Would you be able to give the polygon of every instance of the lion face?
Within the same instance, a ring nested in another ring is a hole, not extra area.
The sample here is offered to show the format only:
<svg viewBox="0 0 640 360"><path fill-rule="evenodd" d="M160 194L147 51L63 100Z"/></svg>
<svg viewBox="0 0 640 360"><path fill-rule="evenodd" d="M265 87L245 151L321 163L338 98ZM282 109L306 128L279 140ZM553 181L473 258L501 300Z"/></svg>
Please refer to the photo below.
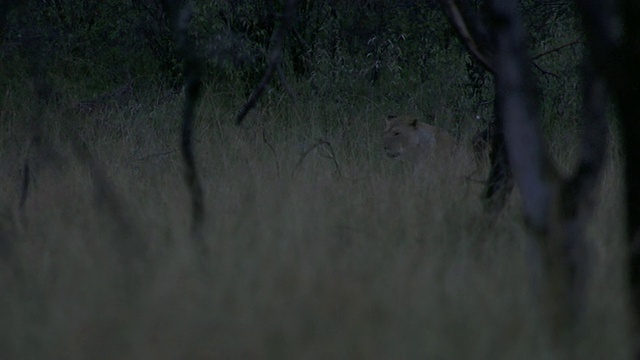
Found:
<svg viewBox="0 0 640 360"><path fill-rule="evenodd" d="M386 120L383 138L383 144L386 155L392 158L401 158L409 151L416 148L419 144L420 139L418 127L419 123L417 119L412 117L399 117L390 115Z"/></svg>
<svg viewBox="0 0 640 360"><path fill-rule="evenodd" d="M429 175L437 172L450 175L454 172L465 172L474 166L467 161L471 158L466 147L462 146L444 129L418 121L416 117L404 115L402 116L387 116L383 136L384 149L387 156L413 165L414 173L418 176Z"/></svg>

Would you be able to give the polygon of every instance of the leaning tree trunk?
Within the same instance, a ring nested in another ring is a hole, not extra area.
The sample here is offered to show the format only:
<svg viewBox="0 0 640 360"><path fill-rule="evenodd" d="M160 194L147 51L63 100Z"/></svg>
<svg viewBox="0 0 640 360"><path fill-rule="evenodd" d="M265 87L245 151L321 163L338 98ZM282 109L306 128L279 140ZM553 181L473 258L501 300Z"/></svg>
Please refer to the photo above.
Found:
<svg viewBox="0 0 640 360"><path fill-rule="evenodd" d="M280 22L271 37L270 50L268 56L268 64L265 73L260 81L253 90L248 100L244 103L236 117L236 124L239 126L248 114L250 110L254 108L269 84L276 71L280 68L283 56L286 37L294 21L298 0L287 0L284 8L284 12L279 17ZM281 78L282 84L287 90L288 86L283 75ZM292 91L288 90L289 95L295 99Z"/></svg>
<svg viewBox="0 0 640 360"><path fill-rule="evenodd" d="M541 302L553 339L562 342L570 334L580 314L587 272L587 254L584 231L593 206L592 198L603 163L606 146L606 132L604 88L601 78L597 72L585 77L585 110L583 144L577 168L571 176L564 178L560 176L546 151L539 126L540 116L535 96L535 86L526 52L525 33L518 15L518 0L495 0L490 3L489 12L492 38L496 47L495 61L496 112L503 120L509 162L522 197L522 210L530 232L530 266Z"/></svg>
<svg viewBox="0 0 640 360"><path fill-rule="evenodd" d="M472 57L488 72L495 76L495 66L494 62L495 44L489 34L487 25L474 10L468 0L441 0L441 4L449 21L457 33L458 37ZM488 125L485 131L489 142L490 171L487 180L484 194L485 206L490 212L497 212L503 208L513 187L512 174L508 159L508 154L503 131L503 124L504 120L501 114L495 110L498 106L494 106L495 118Z"/></svg>
<svg viewBox="0 0 640 360"><path fill-rule="evenodd" d="M583 22L587 35L594 64L604 73L612 94L620 120L625 169L627 240L629 244L628 279L631 292L632 309L635 319L634 337L636 349L634 349L636 358L640 359L640 143L640 87L640 3L636 0L623 0L619 2L604 0L577 0L578 6L582 13ZM621 8L614 8L617 3Z"/></svg>

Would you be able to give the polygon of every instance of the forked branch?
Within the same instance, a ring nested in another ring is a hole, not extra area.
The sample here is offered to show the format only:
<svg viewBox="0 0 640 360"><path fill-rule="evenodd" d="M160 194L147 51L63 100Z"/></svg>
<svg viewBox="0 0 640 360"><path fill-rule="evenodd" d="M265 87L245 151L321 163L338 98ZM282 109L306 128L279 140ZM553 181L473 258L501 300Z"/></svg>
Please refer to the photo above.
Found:
<svg viewBox="0 0 640 360"><path fill-rule="evenodd" d="M250 110L255 107L257 102L266 89L271 80L278 69L282 60L285 40L293 21L298 0L288 0L285 5L284 13L280 17L280 23L278 27L272 35L267 68L259 84L255 87L247 101L243 105L236 118L236 124L240 125ZM282 83L286 90L288 89L286 83ZM282 75L280 79L284 79Z"/></svg>
<svg viewBox="0 0 640 360"><path fill-rule="evenodd" d="M328 158L332 161L336 170L339 178L342 174L335 152L331 143L327 140L323 139L319 139L319 140L315 142L302 152L299 159L296 164L292 173L293 178L309 153L310 153L315 149L323 146L327 148L329 152Z"/></svg>
<svg viewBox="0 0 640 360"><path fill-rule="evenodd" d="M496 46L496 111L504 120L504 128L510 163L522 197L523 213L529 227L532 231L531 246L534 261L530 264L533 275L537 275L538 292L553 338L561 342L568 339L581 313L585 290L588 256L585 239L585 231L592 208L592 198L604 161L607 131L605 116L604 88L601 73L585 74L585 94L584 98L585 120L582 150L577 168L571 177L563 179L552 162L545 148L540 129L540 117L529 60L527 56L524 29L518 13L518 2L514 0L493 0L490 7L493 39Z"/></svg>

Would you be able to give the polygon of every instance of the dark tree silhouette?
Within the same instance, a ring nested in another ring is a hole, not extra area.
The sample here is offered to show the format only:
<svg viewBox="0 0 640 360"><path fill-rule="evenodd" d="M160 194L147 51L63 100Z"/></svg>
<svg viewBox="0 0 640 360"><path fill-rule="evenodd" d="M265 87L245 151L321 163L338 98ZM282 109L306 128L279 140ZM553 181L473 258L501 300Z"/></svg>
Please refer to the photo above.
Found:
<svg viewBox="0 0 640 360"><path fill-rule="evenodd" d="M593 208L593 196L604 161L607 135L605 88L600 67L585 66L588 70L584 75L584 117L582 146L577 167L569 176L563 178L553 163L546 149L540 128L540 115L536 98L537 89L531 72L532 62L526 51L526 33L518 12L518 0L495 0L487 2L486 23L480 22L480 17L470 12L471 7L468 1L445 0L444 4L449 18L469 52L494 74L495 91L496 133L503 134L508 165L521 194L524 217L531 234L529 250L531 276L553 338L562 343L571 334L581 314L588 271L588 253L585 241L585 229ZM496 166L496 158L492 157L492 168Z"/></svg>
<svg viewBox="0 0 640 360"><path fill-rule="evenodd" d="M162 3L169 20L170 27L173 31L179 54L183 61L183 69L185 81L185 100L183 110L182 122L181 145L182 154L185 165L184 177L191 197L192 219L192 235L202 250L206 250L202 237L202 229L204 218L204 211L203 192L197 169L193 147L193 126L195 118L195 113L201 93L203 61L197 55L194 47L188 36L188 29L193 9L185 2L180 0L164 0Z"/></svg>
<svg viewBox="0 0 640 360"><path fill-rule="evenodd" d="M633 0L610 1L588 0L577 0L578 7L581 12L589 44L590 53L594 66L605 79L612 95L620 121L624 156L625 172L627 239L629 246L628 279L631 293L632 310L635 317L634 337L636 346L635 357L640 359L640 289L640 142L640 124L638 120L640 116L640 66L640 2Z"/></svg>
<svg viewBox="0 0 640 360"><path fill-rule="evenodd" d="M495 45L489 35L487 25L473 9L469 1L440 0L444 11L462 43L474 59L490 73L495 76L494 54ZM498 211L503 208L513 187L513 182L503 130L504 120L501 113L496 112L493 120L489 122L488 127L480 134L489 145L490 171L487 181L484 196L486 208L492 212Z"/></svg>
<svg viewBox="0 0 640 360"><path fill-rule="evenodd" d="M288 0L285 5L284 13L280 17L280 24L276 29L272 35L268 59L268 63L267 68L263 77L253 90L249 98L241 108L236 118L236 123L240 125L248 113L256 104L266 89L272 78L279 67L282 60L285 40L291 26L294 20L295 12L298 0ZM286 87L287 85L284 81L283 77L281 77L283 81L282 85Z"/></svg>

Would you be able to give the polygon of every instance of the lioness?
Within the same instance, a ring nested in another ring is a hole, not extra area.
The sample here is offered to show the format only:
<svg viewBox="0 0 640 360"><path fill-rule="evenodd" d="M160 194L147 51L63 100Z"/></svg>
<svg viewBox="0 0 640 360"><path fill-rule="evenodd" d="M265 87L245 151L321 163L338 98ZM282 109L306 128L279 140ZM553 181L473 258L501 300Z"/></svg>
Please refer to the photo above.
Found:
<svg viewBox="0 0 640 360"><path fill-rule="evenodd" d="M386 120L383 138L384 149L388 157L409 162L414 166L414 174L424 174L429 170L435 169L439 170L445 167L449 169L460 170L464 173L469 171L469 159L466 149L458 144L456 140L444 129L421 122L415 117L406 115L402 116L389 115Z"/></svg>

